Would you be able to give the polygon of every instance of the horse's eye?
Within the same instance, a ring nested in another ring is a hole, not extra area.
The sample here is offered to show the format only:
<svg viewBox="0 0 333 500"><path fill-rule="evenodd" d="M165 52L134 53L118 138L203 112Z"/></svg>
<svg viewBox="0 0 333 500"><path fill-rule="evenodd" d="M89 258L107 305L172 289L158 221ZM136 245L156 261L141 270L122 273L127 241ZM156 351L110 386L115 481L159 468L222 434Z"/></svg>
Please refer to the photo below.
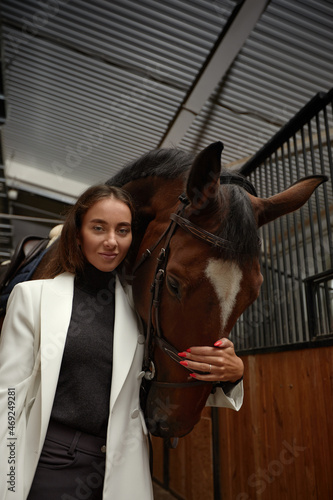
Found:
<svg viewBox="0 0 333 500"><path fill-rule="evenodd" d="M180 287L179 283L174 277L168 276L167 277L166 282L169 292L177 298L179 299L181 298Z"/></svg>

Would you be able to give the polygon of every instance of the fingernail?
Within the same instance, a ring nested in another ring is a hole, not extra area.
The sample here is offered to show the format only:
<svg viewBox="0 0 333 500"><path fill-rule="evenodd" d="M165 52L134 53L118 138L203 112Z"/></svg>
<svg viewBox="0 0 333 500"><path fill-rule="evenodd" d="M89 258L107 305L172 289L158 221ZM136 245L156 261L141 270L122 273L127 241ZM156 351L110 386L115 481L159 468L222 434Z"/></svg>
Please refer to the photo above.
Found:
<svg viewBox="0 0 333 500"><path fill-rule="evenodd" d="M191 349L190 348L186 350L186 352L191 353Z"/></svg>
<svg viewBox="0 0 333 500"><path fill-rule="evenodd" d="M197 378L197 375L195 373L191 373L190 376L194 378Z"/></svg>
<svg viewBox="0 0 333 500"><path fill-rule="evenodd" d="M219 340L215 342L214 345L216 347L220 347L223 343L223 341L221 340Z"/></svg>
<svg viewBox="0 0 333 500"><path fill-rule="evenodd" d="M188 362L186 361L181 361L178 363L184 366L188 366Z"/></svg>
<svg viewBox="0 0 333 500"><path fill-rule="evenodd" d="M177 354L179 355L177 356L181 357L185 357L188 355L184 352L182 352Z"/></svg>

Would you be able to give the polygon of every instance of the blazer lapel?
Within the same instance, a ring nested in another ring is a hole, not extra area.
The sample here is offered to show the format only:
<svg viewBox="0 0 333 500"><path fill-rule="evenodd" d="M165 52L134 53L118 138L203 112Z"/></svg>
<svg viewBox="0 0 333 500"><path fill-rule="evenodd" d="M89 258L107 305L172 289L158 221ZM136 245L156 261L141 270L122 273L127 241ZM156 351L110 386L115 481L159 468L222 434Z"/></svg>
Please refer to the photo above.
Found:
<svg viewBox="0 0 333 500"><path fill-rule="evenodd" d="M117 276L116 281L115 315L114 334L113 363L112 380L110 403L110 410L112 409L126 378L131 366L137 345L138 333L138 327L136 315L129 303L128 298Z"/></svg>
<svg viewBox="0 0 333 500"><path fill-rule="evenodd" d="M41 331L41 399L42 405L41 440L45 436L52 408L58 380L67 333L70 321L72 308L74 276L68 273L64 273L53 280L47 281L44 284L41 302L41 323L40 327Z"/></svg>
<svg viewBox="0 0 333 500"><path fill-rule="evenodd" d="M41 308L41 399L42 406L41 421L41 441L44 440L51 413L59 375L66 338L71 316L72 308L74 277L68 273L64 273L53 280L45 282L42 295ZM128 298L117 276L116 282L114 338L112 384L110 399L110 409L112 409L124 383L131 366L137 345L138 335L138 325L136 315L129 303Z"/></svg>

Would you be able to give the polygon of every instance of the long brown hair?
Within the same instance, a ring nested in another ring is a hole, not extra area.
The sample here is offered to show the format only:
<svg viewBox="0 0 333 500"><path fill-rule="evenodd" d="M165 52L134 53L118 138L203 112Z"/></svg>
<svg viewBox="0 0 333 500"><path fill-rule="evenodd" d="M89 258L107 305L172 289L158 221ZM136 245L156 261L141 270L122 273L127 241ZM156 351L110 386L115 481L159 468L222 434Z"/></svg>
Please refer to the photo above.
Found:
<svg viewBox="0 0 333 500"><path fill-rule="evenodd" d="M52 278L65 271L75 274L81 271L84 267L86 260L81 250L77 239L82 223L83 217L89 209L99 201L108 198L114 199L123 202L129 207L133 221L134 215L134 207L129 193L118 187L101 184L89 188L81 195L73 206L68 211L58 242L55 243L56 247L52 253L53 254L49 262L44 269L41 277L46 278Z"/></svg>

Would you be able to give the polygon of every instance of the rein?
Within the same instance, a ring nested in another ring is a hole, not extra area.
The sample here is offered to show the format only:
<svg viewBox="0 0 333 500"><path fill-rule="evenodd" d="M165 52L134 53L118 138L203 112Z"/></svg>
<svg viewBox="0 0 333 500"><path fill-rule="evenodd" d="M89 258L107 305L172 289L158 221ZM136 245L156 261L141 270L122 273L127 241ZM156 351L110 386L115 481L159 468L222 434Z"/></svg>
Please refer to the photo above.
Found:
<svg viewBox="0 0 333 500"><path fill-rule="evenodd" d="M205 230L183 217L185 209L189 202L187 196L183 194L179 197L180 205L176 213L171 213L169 225L151 248L146 250L133 270L133 275L151 255L165 237L165 244L161 249L157 258L157 263L151 288L151 297L148 316L143 364L143 371L145 371L145 379L164 387L180 388L189 386L189 382L177 383L173 383L154 381L155 373L155 366L153 360L153 342L173 360L179 364L183 358L178 356L178 350L167 341L163 336L159 319L159 313L160 297L167 264L170 244L172 238L178 226L195 237L214 247L231 249L237 251L231 241L221 238ZM255 189L249 181L240 177L229 175L220 176L221 183L226 184L237 184L244 188L253 195L257 196ZM195 386L204 385L208 383L204 381L196 381ZM196 371L185 366L179 365L192 373ZM155 320L156 329L154 336L153 316Z"/></svg>

